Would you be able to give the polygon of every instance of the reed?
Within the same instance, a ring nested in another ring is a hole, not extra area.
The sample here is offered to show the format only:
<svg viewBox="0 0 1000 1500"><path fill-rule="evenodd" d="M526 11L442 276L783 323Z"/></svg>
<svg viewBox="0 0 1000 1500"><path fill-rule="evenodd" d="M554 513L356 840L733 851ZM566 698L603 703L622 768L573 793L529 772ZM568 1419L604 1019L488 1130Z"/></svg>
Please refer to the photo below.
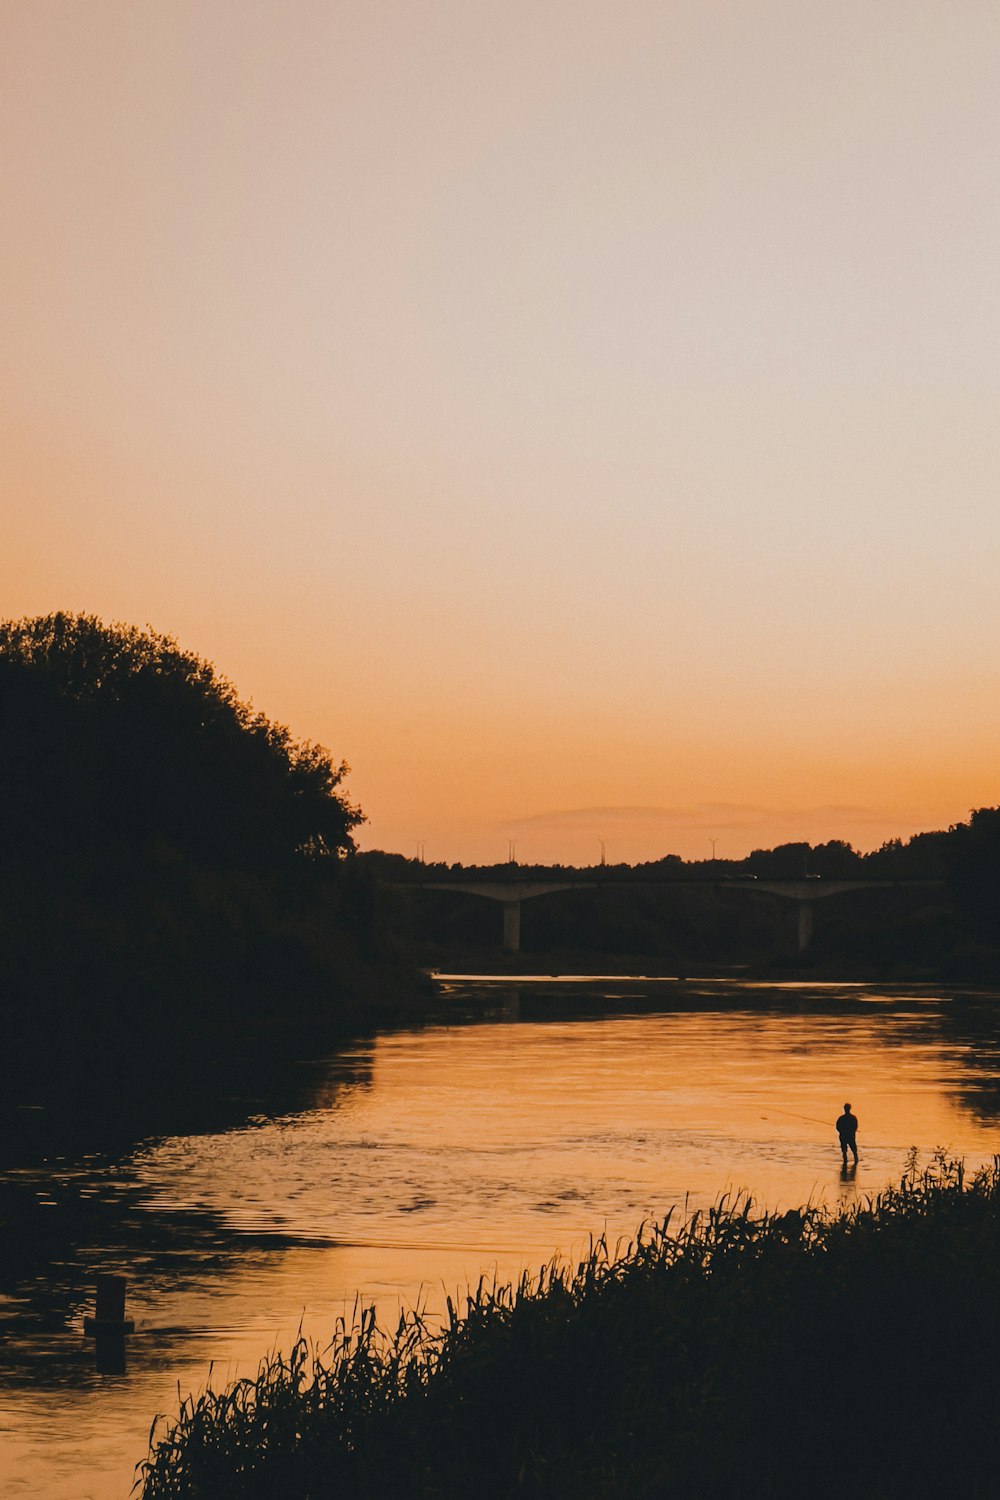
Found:
<svg viewBox="0 0 1000 1500"><path fill-rule="evenodd" d="M693 1497L697 1500L845 1495L874 1500L954 1493L975 1497L1000 1494L1000 1440L996 1421L1000 1333L1000 1156L972 1176L940 1156L923 1172L912 1157L901 1182L841 1217L812 1205L779 1215L757 1212L748 1196L730 1196L675 1227L672 1218L642 1226L633 1241L612 1247L599 1238L575 1267L554 1261L510 1286L483 1279L439 1325L410 1310L389 1333L378 1328L373 1310L359 1305L323 1351L300 1338L289 1355L269 1355L255 1378L187 1400L168 1429L154 1428L137 1480L143 1500L324 1500L342 1496L491 1500L495 1497Z"/></svg>

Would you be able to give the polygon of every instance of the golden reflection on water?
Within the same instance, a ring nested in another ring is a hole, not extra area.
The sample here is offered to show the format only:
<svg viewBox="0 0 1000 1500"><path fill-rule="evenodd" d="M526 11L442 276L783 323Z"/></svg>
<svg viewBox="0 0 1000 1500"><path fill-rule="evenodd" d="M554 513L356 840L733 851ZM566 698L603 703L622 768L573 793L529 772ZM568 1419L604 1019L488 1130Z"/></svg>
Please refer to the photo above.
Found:
<svg viewBox="0 0 1000 1500"><path fill-rule="evenodd" d="M9 1390L1 1407L8 1495L44 1500L124 1499L154 1411L174 1411L177 1389L199 1388L214 1360L213 1384L252 1372L266 1348L290 1344L300 1325L322 1345L360 1292L390 1323L403 1303L437 1308L483 1274L507 1279L558 1254L571 1259L585 1249L591 1233L627 1239L642 1220L684 1213L729 1191L749 1191L760 1204L777 1209L808 1200L846 1206L900 1176L911 1145L927 1159L937 1147L977 1163L997 1151L1000 1133L967 1102L973 1044L940 1028L938 1003L856 991L842 1004L814 988L757 994L750 986L717 1002L707 987L678 1009L569 1018L527 1016L531 986L490 989L493 1019L469 1025L464 1008L475 989L459 983L446 988L461 1018L359 1044L354 1082L332 1069L307 1109L212 1135L174 1137L140 1147L127 1163L143 1212L162 1221L203 1217L218 1229L219 1254L140 1272L130 1309L137 1322L125 1378L76 1380L52 1403L45 1390ZM860 1167L844 1176L833 1125L846 1099L859 1115ZM611 1003L628 1007L637 991L624 988Z"/></svg>

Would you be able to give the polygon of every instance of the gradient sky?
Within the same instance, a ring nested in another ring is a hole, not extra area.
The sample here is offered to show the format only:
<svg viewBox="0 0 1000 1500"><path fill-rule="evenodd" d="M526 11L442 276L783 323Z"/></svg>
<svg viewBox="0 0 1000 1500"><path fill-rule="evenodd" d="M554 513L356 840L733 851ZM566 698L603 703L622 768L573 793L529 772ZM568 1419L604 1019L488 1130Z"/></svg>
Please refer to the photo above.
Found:
<svg viewBox="0 0 1000 1500"><path fill-rule="evenodd" d="M213 661L263 711L351 762L350 792L370 816L361 843L449 860L535 859L592 862L603 837L609 860L732 854L789 838L846 837L863 849L1000 802L1000 9L984 0L617 0L3 0L0 4L0 490L0 614L14 617L62 608L152 626Z"/></svg>

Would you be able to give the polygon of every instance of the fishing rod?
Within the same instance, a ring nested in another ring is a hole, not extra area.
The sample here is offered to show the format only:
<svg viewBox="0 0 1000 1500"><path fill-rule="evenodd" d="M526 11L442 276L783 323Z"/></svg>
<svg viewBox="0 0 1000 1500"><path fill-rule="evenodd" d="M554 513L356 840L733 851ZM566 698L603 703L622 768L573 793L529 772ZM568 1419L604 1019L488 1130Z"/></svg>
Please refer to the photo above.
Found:
<svg viewBox="0 0 1000 1500"><path fill-rule="evenodd" d="M829 1121L772 1106L771 1112L778 1113L806 1121L826 1126L832 1129L833 1125ZM761 1119L766 1119L769 1117L762 1114Z"/></svg>

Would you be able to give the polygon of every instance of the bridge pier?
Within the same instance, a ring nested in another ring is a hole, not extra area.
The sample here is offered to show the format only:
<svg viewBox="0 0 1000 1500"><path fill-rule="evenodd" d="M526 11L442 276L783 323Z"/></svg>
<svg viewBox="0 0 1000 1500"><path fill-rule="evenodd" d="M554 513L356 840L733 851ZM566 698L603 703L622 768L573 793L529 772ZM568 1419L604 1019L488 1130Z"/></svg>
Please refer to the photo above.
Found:
<svg viewBox="0 0 1000 1500"><path fill-rule="evenodd" d="M503 911L503 948L505 952L516 953L520 951L520 935L521 901L504 902Z"/></svg>
<svg viewBox="0 0 1000 1500"><path fill-rule="evenodd" d="M806 951L812 939L814 927L814 911L811 902L802 901L798 902L798 953L802 954Z"/></svg>

